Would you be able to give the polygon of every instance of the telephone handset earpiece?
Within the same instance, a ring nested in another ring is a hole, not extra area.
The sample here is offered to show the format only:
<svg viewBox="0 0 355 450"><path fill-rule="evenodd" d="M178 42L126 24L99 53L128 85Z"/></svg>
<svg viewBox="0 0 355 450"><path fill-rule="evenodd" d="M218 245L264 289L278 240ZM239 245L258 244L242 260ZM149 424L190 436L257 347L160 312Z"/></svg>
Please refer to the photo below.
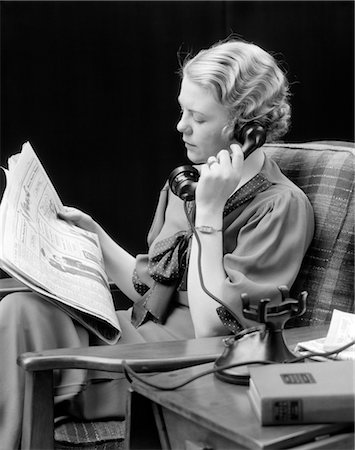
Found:
<svg viewBox="0 0 355 450"><path fill-rule="evenodd" d="M199 178L199 173L197 169L190 165L183 165L173 170L169 176L168 182L172 192L183 200L192 201L194 198L195 189ZM234 136L237 141L242 144L242 150L244 154L244 160L254 151L265 143L266 137L266 131L258 122L253 122L243 126L240 130L234 130Z"/></svg>
<svg viewBox="0 0 355 450"><path fill-rule="evenodd" d="M235 129L234 136L237 141L242 144L242 149L245 159L254 151L265 143L266 139L266 130L262 125L257 122L253 122L243 126L239 131Z"/></svg>

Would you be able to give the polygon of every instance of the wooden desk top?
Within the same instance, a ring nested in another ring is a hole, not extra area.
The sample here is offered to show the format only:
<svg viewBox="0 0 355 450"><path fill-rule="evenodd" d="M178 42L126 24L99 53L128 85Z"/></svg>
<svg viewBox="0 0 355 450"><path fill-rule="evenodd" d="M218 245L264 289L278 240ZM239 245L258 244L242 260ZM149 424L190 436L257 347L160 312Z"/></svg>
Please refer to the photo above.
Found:
<svg viewBox="0 0 355 450"><path fill-rule="evenodd" d="M344 429L344 424L321 424L262 427L252 409L247 392L248 387L225 383L211 374L198 379L183 387L176 390L168 391L158 390L147 386L137 380L132 383L133 390L166 408L227 438L248 448L255 449L264 449L285 448L310 441L315 437ZM149 376L149 381L167 386L176 384L213 367L212 362L200 366ZM291 349L297 342L326 336L327 326L302 329L294 329L286 330L285 337Z"/></svg>

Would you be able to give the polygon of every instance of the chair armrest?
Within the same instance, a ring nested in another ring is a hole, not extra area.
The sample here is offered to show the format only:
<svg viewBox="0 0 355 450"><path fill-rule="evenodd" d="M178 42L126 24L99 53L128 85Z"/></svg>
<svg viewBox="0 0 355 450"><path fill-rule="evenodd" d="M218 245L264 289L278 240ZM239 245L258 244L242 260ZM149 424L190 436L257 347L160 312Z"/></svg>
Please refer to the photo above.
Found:
<svg viewBox="0 0 355 450"><path fill-rule="evenodd" d="M136 344L131 344L96 346L67 349L58 349L39 352L25 353L18 357L18 364L27 371L41 371L59 369L85 369L102 370L112 372L123 372L122 361L125 360L134 370L142 372L166 371L214 361L220 355L224 348L223 337L210 337L197 339Z"/></svg>
<svg viewBox="0 0 355 450"><path fill-rule="evenodd" d="M124 360L136 371L143 372L166 371L214 361L224 350L223 336L184 340L146 343L97 346L48 350L37 352L28 352L19 356L18 364L26 370L32 372L59 369L85 369L102 370L110 372L123 372L122 361ZM309 340L325 336L329 327L326 323L317 326L285 329L284 332L288 348L294 347L298 342L302 332L302 340Z"/></svg>
<svg viewBox="0 0 355 450"><path fill-rule="evenodd" d="M123 372L122 362L125 360L135 371L143 373L145 372L166 371L212 362L221 355L224 349L223 337L210 337L206 338L134 344L110 345L48 350L40 352L28 352L19 356L17 361L19 365L28 372L52 371L56 369L83 369L100 370L110 372ZM286 340L289 348L293 347L299 342L300 329L304 341L325 336L329 325L323 324L318 326L288 329L284 330Z"/></svg>

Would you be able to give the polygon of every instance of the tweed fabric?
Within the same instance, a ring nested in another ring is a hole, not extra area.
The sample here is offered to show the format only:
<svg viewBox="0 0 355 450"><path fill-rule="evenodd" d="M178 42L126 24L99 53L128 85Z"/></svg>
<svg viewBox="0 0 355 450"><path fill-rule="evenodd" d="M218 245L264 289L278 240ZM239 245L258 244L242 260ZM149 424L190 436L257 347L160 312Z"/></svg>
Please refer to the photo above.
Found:
<svg viewBox="0 0 355 450"><path fill-rule="evenodd" d="M312 204L315 215L315 235L305 257L299 274L291 290L291 294L294 298L302 291L306 290L309 294L307 302L307 312L301 317L293 320L288 323L293 326L330 322L333 309L354 313L354 200L353 196L354 184L354 162L355 146L342 143L309 143L302 144L274 144L265 146L265 153L277 162L283 173L305 192Z"/></svg>
<svg viewBox="0 0 355 450"><path fill-rule="evenodd" d="M120 449L125 436L125 421L115 421L88 422L67 422L57 425L55 429L55 434L56 448L64 448L68 449L70 446L79 444L87 450L92 449L108 450L111 449Z"/></svg>
<svg viewBox="0 0 355 450"><path fill-rule="evenodd" d="M88 450L126 450L124 441L108 441L103 443L93 444L72 444L54 443L54 450L81 450L79 449Z"/></svg>

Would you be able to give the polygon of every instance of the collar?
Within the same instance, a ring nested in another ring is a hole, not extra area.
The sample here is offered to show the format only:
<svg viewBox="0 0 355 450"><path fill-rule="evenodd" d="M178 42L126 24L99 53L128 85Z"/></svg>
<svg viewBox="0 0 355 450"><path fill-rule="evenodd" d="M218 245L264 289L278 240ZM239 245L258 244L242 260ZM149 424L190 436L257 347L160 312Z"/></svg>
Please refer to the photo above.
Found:
<svg viewBox="0 0 355 450"><path fill-rule="evenodd" d="M227 201L225 205L223 215L224 217L241 205L251 199L255 197L258 193L262 192L270 187L273 183L267 179L265 175L261 171L245 184L231 195Z"/></svg>

